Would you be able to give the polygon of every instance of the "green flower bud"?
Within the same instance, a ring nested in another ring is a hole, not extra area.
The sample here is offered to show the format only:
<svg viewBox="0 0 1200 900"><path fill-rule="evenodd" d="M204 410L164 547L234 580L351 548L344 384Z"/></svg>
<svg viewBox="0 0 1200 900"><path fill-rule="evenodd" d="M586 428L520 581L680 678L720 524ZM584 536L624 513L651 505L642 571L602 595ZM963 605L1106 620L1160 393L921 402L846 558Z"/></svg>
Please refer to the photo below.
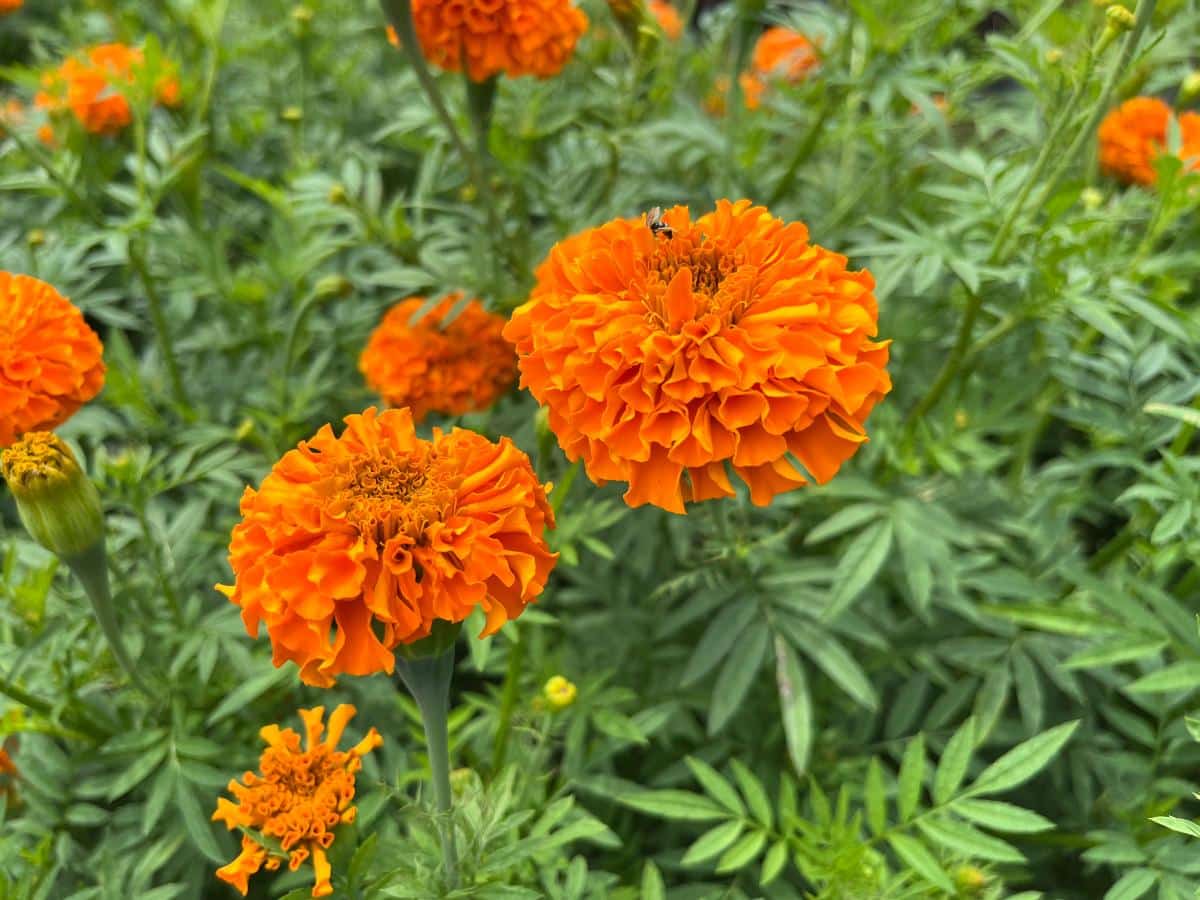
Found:
<svg viewBox="0 0 1200 900"><path fill-rule="evenodd" d="M1104 196L1102 192L1094 187L1087 187L1081 192L1080 197L1081 202L1085 209L1089 211L1093 211L1099 208L1104 202Z"/></svg>
<svg viewBox="0 0 1200 900"><path fill-rule="evenodd" d="M54 434L47 432L32 432L0 453L0 472L14 495L21 520L28 532L37 542L61 557L68 558L79 556L102 542L104 537L104 521L100 497L94 485L83 472L69 446Z"/></svg>
<svg viewBox="0 0 1200 900"><path fill-rule="evenodd" d="M1178 103L1182 106L1191 104L1200 98L1200 70L1193 70L1185 77L1181 83L1178 95Z"/></svg>
<svg viewBox="0 0 1200 900"><path fill-rule="evenodd" d="M1127 31L1132 29L1136 23L1136 17L1132 11L1125 7L1118 4L1114 4L1107 7L1105 14L1108 24L1119 31Z"/></svg>
<svg viewBox="0 0 1200 900"><path fill-rule="evenodd" d="M353 291L353 284L343 276L334 274L322 277L314 286L314 292L320 299L329 299L349 296Z"/></svg>

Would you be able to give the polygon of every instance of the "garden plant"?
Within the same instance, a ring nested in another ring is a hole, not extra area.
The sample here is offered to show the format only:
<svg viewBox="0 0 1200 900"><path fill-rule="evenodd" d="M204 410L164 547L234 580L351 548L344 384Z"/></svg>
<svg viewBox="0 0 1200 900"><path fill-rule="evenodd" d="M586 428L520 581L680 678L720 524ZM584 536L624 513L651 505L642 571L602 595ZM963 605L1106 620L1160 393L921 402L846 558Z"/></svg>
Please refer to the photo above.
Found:
<svg viewBox="0 0 1200 900"><path fill-rule="evenodd" d="M192 900L228 897L879 900L1179 900L1200 897L1200 106L1200 1L1186 0L405 0L0 0L0 900Z"/></svg>

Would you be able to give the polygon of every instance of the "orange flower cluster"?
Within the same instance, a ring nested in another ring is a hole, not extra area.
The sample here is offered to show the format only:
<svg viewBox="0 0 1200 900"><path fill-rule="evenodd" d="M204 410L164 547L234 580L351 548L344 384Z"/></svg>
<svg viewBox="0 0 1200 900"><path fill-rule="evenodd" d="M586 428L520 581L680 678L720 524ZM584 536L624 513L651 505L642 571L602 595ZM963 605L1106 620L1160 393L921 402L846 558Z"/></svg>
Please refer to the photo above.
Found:
<svg viewBox="0 0 1200 900"><path fill-rule="evenodd" d="M532 298L516 311L504 335L517 345L523 385L548 409L549 424L569 458L582 460L591 479L628 481L626 500L632 507L648 503L682 514L685 502L733 495L726 464L749 486L752 502L764 506L777 494L808 483L788 454L820 483L827 482L866 439L864 423L874 404L890 390L887 342L876 342L877 306L870 273L847 271L845 257L810 243L803 223L786 224L748 201L721 200L714 211L693 222L686 207L674 207L651 227L641 219L619 219L561 241L539 268Z"/></svg>
<svg viewBox="0 0 1200 900"><path fill-rule="evenodd" d="M32 277L0 271L0 448L12 444L25 432L52 429L65 421L102 389L105 371L100 339L85 321L81 312L50 285Z"/></svg>
<svg viewBox="0 0 1200 900"><path fill-rule="evenodd" d="M108 135L118 133L132 122L132 111L124 92L136 84L139 68L143 65L144 57L140 49L114 43L90 47L80 56L67 59L59 68L42 76L43 89L35 98L35 104L51 113L69 110L88 133ZM155 85L155 100L168 106L177 105L179 98L179 85L176 78L164 74Z"/></svg>
<svg viewBox="0 0 1200 900"><path fill-rule="evenodd" d="M0 0L0 16L2 16L17 11L23 6L24 0Z"/></svg>
<svg viewBox="0 0 1200 900"><path fill-rule="evenodd" d="M416 32L426 58L439 67L451 71L466 71L473 81L484 81L500 73L513 77L528 75L544 78L558 74L570 59L577 41L587 27L587 17L568 0L454 0L413 0L412 9Z"/></svg>
<svg viewBox="0 0 1200 900"><path fill-rule="evenodd" d="M774 80L781 80L791 83L801 82L818 64L819 60L814 44L805 36L788 28L778 26L767 29L760 37L755 46L751 61L751 71L740 75L740 80L747 108L756 109L761 105L762 98L770 82Z"/></svg>
<svg viewBox="0 0 1200 900"><path fill-rule="evenodd" d="M1155 158L1166 149L1171 110L1164 101L1153 97L1138 97L1127 101L1107 114L1098 130L1100 163L1103 170L1124 182L1151 185L1158 179L1153 166ZM1200 169L1200 113L1184 112L1177 116L1181 137L1180 157L1188 161L1188 170Z"/></svg>
<svg viewBox="0 0 1200 900"><path fill-rule="evenodd" d="M389 407L409 406L416 422L422 421L429 412L456 415L489 407L515 382L517 370L514 350L501 336L506 319L486 311L477 300L471 300L444 330L440 324L460 300L462 294L452 294L445 297L414 325L411 319L426 302L422 297L409 298L392 307L372 334L360 357L359 366L369 386L380 394Z"/></svg>
<svg viewBox="0 0 1200 900"><path fill-rule="evenodd" d="M666 36L671 40L678 40L683 34L684 26L680 16L674 5L666 0L649 0L649 10Z"/></svg>
<svg viewBox="0 0 1200 900"><path fill-rule="evenodd" d="M373 408L345 419L347 427L339 438L328 425L279 461L257 491L248 487L240 503L243 520L233 531L230 555L236 585L217 587L238 605L251 636L264 621L273 644L275 665L295 660L306 683L328 687L338 674L364 675L394 668L393 648L429 636L434 620L461 622L479 605L487 615L485 634L492 634L540 594L557 557L547 549L542 531L554 524L552 511L527 457L505 437L496 445L474 432L457 428L446 434L435 428L431 442L417 438L409 409L379 413Z"/></svg>
<svg viewBox="0 0 1200 900"><path fill-rule="evenodd" d="M243 830L242 848L238 857L217 871L218 877L247 895L249 877L264 867L275 871L285 859L293 872L310 858L314 869L313 898L332 895L331 867L325 853L334 841L336 826L354 822L357 809L352 803L363 756L384 742L375 727L350 751L336 749L347 723L356 713L355 707L342 703L330 714L326 738L322 741L324 706L298 711L306 727L306 744L302 750L300 737L292 728L282 729L272 723L259 731L267 746L260 759L261 775L246 771L241 782L231 780L227 789L235 796L237 804L221 797L212 819Z"/></svg>

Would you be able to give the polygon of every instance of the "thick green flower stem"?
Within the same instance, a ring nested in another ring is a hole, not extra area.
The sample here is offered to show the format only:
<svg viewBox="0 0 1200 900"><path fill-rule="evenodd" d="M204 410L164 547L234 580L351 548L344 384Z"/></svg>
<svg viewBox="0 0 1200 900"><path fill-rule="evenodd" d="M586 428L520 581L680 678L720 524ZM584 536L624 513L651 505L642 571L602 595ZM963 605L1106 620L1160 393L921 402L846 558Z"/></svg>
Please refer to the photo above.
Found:
<svg viewBox="0 0 1200 900"><path fill-rule="evenodd" d="M482 82L477 82L464 75L469 111L475 133L476 149L481 165L487 176L491 160L489 141L494 105L498 84L498 76L494 76Z"/></svg>
<svg viewBox="0 0 1200 900"><path fill-rule="evenodd" d="M432 777L433 793L437 814L447 886L452 890L459 886L458 863L452 809L448 734L449 690L454 668L454 649L452 645L439 655L410 659L397 657L397 672L421 710Z"/></svg>
<svg viewBox="0 0 1200 900"><path fill-rule="evenodd" d="M152 699L157 699L140 675L138 668L128 653L116 614L111 594L104 540L102 539L81 553L61 557L83 586L101 629L117 662L137 688Z"/></svg>

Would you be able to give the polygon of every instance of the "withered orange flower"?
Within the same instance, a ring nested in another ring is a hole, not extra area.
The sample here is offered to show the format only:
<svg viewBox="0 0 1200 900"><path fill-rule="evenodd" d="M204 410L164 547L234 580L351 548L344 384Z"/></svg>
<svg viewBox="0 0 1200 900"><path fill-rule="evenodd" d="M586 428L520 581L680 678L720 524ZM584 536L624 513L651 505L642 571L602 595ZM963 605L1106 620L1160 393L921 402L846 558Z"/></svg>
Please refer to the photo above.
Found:
<svg viewBox="0 0 1200 900"><path fill-rule="evenodd" d="M739 79L742 87L746 106L751 109L759 108L767 86L773 81L780 80L790 83L799 83L820 63L816 48L806 36L786 27L777 26L767 29L756 42L751 61L751 71L742 74Z"/></svg>
<svg viewBox="0 0 1200 900"><path fill-rule="evenodd" d="M650 0L648 6L649 10L666 36L671 40L678 40L683 34L684 26L678 11L673 4L665 0Z"/></svg>
<svg viewBox="0 0 1200 900"><path fill-rule="evenodd" d="M136 85L139 68L145 63L142 49L115 43L91 47L78 56L69 58L55 70L44 75L42 80L43 90L36 95L34 104L50 112L70 111L88 133L107 135L118 133L132 122L132 110L123 91ZM155 99L164 105L173 106L179 102L179 83L173 75L166 74L159 78L155 86Z"/></svg>
<svg viewBox="0 0 1200 900"><path fill-rule="evenodd" d="M864 423L873 405L892 388L887 372L888 342L876 342L877 308L870 272L846 270L846 258L809 242L804 224L786 224L748 201L721 200L716 209L693 222L686 207L671 208L654 231L641 219L619 219L561 241L537 271L537 284L529 301L516 310L504 334L517 345L523 385L548 409L549 424L570 460L581 459L594 482L628 481L625 499L632 507L648 503L682 514L686 502L734 495L727 465L749 486L752 502L764 506L777 494L808 483L789 454L819 483L827 482L866 439Z"/></svg>
<svg viewBox="0 0 1200 900"><path fill-rule="evenodd" d="M392 307L371 336L358 362L369 386L379 393L388 406L410 408L415 422L421 422L429 412L455 415L487 408L509 389L517 377L516 358L512 347L501 335L506 319L486 311L478 300L470 300L444 329L441 324L461 300L461 294L450 294L443 298L416 323L411 320L426 302L422 297L409 298Z"/></svg>
<svg viewBox="0 0 1200 900"><path fill-rule="evenodd" d="M1103 170L1124 182L1151 185L1158 181L1153 162L1166 149L1171 110L1164 101L1154 97L1138 97L1127 101L1106 115L1098 130L1100 163ZM1181 138L1180 156L1188 162L1188 170L1200 169L1200 114L1185 111L1177 116Z"/></svg>
<svg viewBox="0 0 1200 900"><path fill-rule="evenodd" d="M501 73L514 77L529 75L544 78L558 74L570 59L577 41L587 27L587 17L568 0L457 0L449 3L444 0L413 0L412 11L416 32L424 54L431 63L449 71L465 71L472 80L481 82Z"/></svg>
<svg viewBox="0 0 1200 900"><path fill-rule="evenodd" d="M0 271L0 447L10 446L25 432L52 429L65 421L102 389L105 371L101 340L85 321L81 312L50 285L32 277Z"/></svg>
<svg viewBox="0 0 1200 900"><path fill-rule="evenodd" d="M357 810L354 805L357 772L361 770L363 756L384 742L375 727L348 752L336 749L347 723L357 713L354 706L342 703L330 714L327 734L322 741L324 706L298 711L306 730L306 743L302 750L300 735L290 728L282 729L273 724L261 728L260 735L267 744L260 761L261 775L247 771L240 782L234 779L227 786L238 802L220 798L212 819L243 831L241 854L216 872L218 877L247 895L249 877L264 867L276 871L285 859L293 872L310 858L314 871L313 898L332 895L331 866L325 853L335 840L337 826L354 822Z"/></svg>
<svg viewBox="0 0 1200 900"><path fill-rule="evenodd" d="M394 669L393 649L429 636L434 620L461 622L478 606L487 614L484 634L492 634L539 596L557 557L546 548L543 531L554 524L554 516L527 456L504 437L496 445L475 432L456 428L447 434L435 428L431 442L417 437L410 410L370 410L346 417L346 430L336 437L328 424L275 464L258 491L247 488L240 504L243 521L234 528L229 552L236 585L217 587L239 606L248 632L253 636L264 622L273 645L275 665L294 660L305 683L328 687L338 674L362 675Z"/></svg>
<svg viewBox="0 0 1200 900"><path fill-rule="evenodd" d="M0 16L2 16L17 11L23 6L24 0L0 0Z"/></svg>

